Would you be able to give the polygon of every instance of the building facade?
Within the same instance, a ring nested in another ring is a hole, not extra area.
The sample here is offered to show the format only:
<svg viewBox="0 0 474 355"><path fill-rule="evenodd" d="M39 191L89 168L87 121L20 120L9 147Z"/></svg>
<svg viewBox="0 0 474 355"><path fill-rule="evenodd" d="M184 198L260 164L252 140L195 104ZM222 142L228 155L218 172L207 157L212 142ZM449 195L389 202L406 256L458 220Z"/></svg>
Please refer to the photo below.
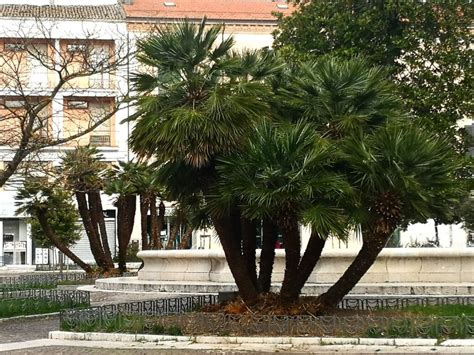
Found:
<svg viewBox="0 0 474 355"><path fill-rule="evenodd" d="M106 0L91 1L85 0L51 1L1 1L0 8L0 169L6 169L15 159L19 150L20 141L25 135L18 128L25 129L32 111L42 106L33 122L29 145L65 141L59 145L52 145L28 155L18 169L34 166L45 169L59 165L61 154L77 146L89 144L98 148L108 163L127 159L127 127L118 123L127 117L126 106L121 104L121 98L128 92L127 69L127 30L123 8L116 1ZM0 190L0 264L24 264L28 265L45 262L44 252L36 249L31 237L26 215L16 215L15 198L17 188L22 184L23 174L14 174ZM115 208L107 198L104 202L111 234L111 245L115 245ZM91 260L90 250L81 241L75 248L79 255L86 260Z"/></svg>

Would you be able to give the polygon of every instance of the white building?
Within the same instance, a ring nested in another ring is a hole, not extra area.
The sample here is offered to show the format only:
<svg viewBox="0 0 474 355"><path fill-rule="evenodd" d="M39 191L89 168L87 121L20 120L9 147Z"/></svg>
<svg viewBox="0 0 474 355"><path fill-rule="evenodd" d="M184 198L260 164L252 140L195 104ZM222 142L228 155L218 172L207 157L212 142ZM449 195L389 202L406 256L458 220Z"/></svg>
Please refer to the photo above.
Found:
<svg viewBox="0 0 474 355"><path fill-rule="evenodd" d="M123 8L114 0L76 0L36 1L0 0L0 53L2 57L0 91L0 169L11 162L16 151L15 130L10 127L21 119L26 106L35 98L39 100L50 97L54 98L40 114L45 116L41 134L52 139L64 139L85 130L110 112L112 118L92 131L62 145L44 149L26 158L41 164L57 166L61 153L77 145L88 144L97 146L107 162L126 160L128 155L127 136L129 127L118 123L127 117L126 105L119 106L121 97L128 91L127 66L125 60L121 65L111 64L114 59L127 57L127 30ZM0 264L32 264L36 262L33 244L25 216L15 216L15 192L22 179L13 175L0 191ZM63 73L84 73L86 57L90 58L91 66L96 65L108 69L71 79L54 94L53 90L57 89L59 78L57 70L63 66ZM115 209L107 199L104 204L109 222L111 245L115 247ZM85 260L92 260L87 242L85 237L74 249ZM21 74L21 87L13 80L6 80L16 67Z"/></svg>

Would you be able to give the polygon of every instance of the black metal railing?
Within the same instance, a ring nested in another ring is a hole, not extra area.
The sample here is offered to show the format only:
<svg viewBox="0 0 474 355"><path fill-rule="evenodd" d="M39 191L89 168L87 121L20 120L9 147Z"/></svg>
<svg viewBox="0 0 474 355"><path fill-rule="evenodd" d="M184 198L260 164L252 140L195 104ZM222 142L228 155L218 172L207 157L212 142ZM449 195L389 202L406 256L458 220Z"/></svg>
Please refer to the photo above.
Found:
<svg viewBox="0 0 474 355"><path fill-rule="evenodd" d="M90 305L90 293L86 291L70 290L44 289L31 289L27 290L5 291L0 293L0 301L5 300L9 300L13 299L17 300L22 299L40 299L57 302L72 301L73 303Z"/></svg>
<svg viewBox="0 0 474 355"><path fill-rule="evenodd" d="M406 295L402 297L398 295L386 295L382 296L349 296L342 300L337 307L342 309L363 310L392 309L400 309L412 306L433 306L456 305L474 305L474 296L445 296L441 295L437 296L427 296L423 297Z"/></svg>
<svg viewBox="0 0 474 355"><path fill-rule="evenodd" d="M60 325L62 330L94 331L153 332L160 329L180 328L187 334L224 334L257 335L261 334L284 335L309 335L362 336L379 337L383 336L436 337L474 337L474 316L420 316L412 317L401 314L394 316L371 314L367 316L332 316L318 317L306 315L302 316L263 316L251 314L233 315L218 313L190 312L205 306L217 304L218 296L212 295L163 299L92 307L85 309L70 309L62 311L60 317ZM380 298L372 297L368 298L348 297L341 302L340 308L356 310L395 310L411 306L442 305L454 304L467 305L474 305L474 296L456 297L435 296L429 297L406 297L385 296Z"/></svg>
<svg viewBox="0 0 474 355"><path fill-rule="evenodd" d="M5 277L7 276L0 277L0 293L6 291L10 291L32 289L40 288L42 289L55 288L60 282L82 282L85 280L94 280L103 276L93 275L82 272L73 272L71 273L55 273L33 274L28 274ZM132 272L121 275L106 276L109 277L127 277L136 276L137 272L131 273Z"/></svg>
<svg viewBox="0 0 474 355"><path fill-rule="evenodd" d="M90 307L90 296L89 292L73 290L56 290L39 289L35 290L25 290L4 292L0 294L0 318L23 315L39 314L57 312L63 309L68 308L74 309L79 307L82 308Z"/></svg>

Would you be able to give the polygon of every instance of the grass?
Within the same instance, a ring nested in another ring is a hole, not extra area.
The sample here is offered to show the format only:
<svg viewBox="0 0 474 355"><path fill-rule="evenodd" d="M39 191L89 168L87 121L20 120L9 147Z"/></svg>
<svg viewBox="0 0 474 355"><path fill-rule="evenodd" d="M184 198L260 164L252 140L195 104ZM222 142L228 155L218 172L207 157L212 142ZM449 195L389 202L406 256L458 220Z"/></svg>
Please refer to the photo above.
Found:
<svg viewBox="0 0 474 355"><path fill-rule="evenodd" d="M474 305L454 305L411 306L395 311L380 310L380 315L386 312L394 318L389 324L372 326L367 329L366 336L371 337L387 337L391 338L410 337L415 337L420 334L425 337L441 339L450 338L472 338L472 331L468 330L472 327L472 320L467 319L474 316ZM443 319L441 317L449 317Z"/></svg>
<svg viewBox="0 0 474 355"><path fill-rule="evenodd" d="M0 318L6 318L18 316L50 313L57 312L63 309L70 308L85 308L89 306L88 304L77 304L71 301L67 302L55 302L42 299L2 299L0 302Z"/></svg>
<svg viewBox="0 0 474 355"><path fill-rule="evenodd" d="M118 315L110 319L81 322L75 325L61 324L61 330L66 331L91 332L101 332L114 333L118 332L127 333L135 333L169 335L183 335L182 330L176 326L169 326L167 327L159 324L153 320L153 317L148 317L137 315Z"/></svg>
<svg viewBox="0 0 474 355"><path fill-rule="evenodd" d="M403 309L402 311L408 312L417 315L447 316L474 316L474 305L460 305L452 304L454 305L430 306L410 306Z"/></svg>
<svg viewBox="0 0 474 355"><path fill-rule="evenodd" d="M314 336L347 336L381 338L435 338L439 339L454 338L472 338L472 317L474 313L474 305L445 305L443 306L412 306L399 310L380 310L371 314L359 315L363 321L352 324L350 332L340 328L329 329L322 334L309 332ZM261 330L256 323L255 334L246 333L247 326L252 326L244 319L243 324L233 320L228 323L224 324L211 313L203 313L194 311L187 313L191 318L183 320L180 315L163 317L159 317L135 315L117 315L108 319L98 318L92 322L90 318L83 322L79 319L72 319L70 323L61 324L61 329L68 331L90 332L94 331L103 332L113 332L155 334L182 335L210 334L219 335L227 334L240 335L268 335L277 336L282 334L274 334L272 329L267 331L263 323ZM201 324L202 316L206 317L204 328L196 328L196 324ZM337 315L333 317L346 317L343 315ZM182 328L175 325L182 324Z"/></svg>

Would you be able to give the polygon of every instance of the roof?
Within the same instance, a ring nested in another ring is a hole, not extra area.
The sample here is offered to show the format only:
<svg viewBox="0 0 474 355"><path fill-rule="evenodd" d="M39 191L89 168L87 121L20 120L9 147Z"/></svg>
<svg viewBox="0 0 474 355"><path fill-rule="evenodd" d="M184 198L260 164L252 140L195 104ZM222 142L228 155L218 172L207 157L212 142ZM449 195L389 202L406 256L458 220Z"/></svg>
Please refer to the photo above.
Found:
<svg viewBox="0 0 474 355"><path fill-rule="evenodd" d="M124 6L127 17L132 19L135 18L178 19L186 18L195 19L200 19L205 16L211 20L231 20L264 21L276 21L273 12L281 12L284 14L289 14L293 11L294 7L283 0L178 0L133 0L133 4ZM165 3L169 4L167 7Z"/></svg>
<svg viewBox="0 0 474 355"><path fill-rule="evenodd" d="M42 5L44 6L30 5L23 4L21 5L0 5L0 17L17 17L28 18L32 17L36 18L57 19L68 19L91 20L124 20L126 16L120 4L114 5L82 6L77 5L75 6Z"/></svg>

